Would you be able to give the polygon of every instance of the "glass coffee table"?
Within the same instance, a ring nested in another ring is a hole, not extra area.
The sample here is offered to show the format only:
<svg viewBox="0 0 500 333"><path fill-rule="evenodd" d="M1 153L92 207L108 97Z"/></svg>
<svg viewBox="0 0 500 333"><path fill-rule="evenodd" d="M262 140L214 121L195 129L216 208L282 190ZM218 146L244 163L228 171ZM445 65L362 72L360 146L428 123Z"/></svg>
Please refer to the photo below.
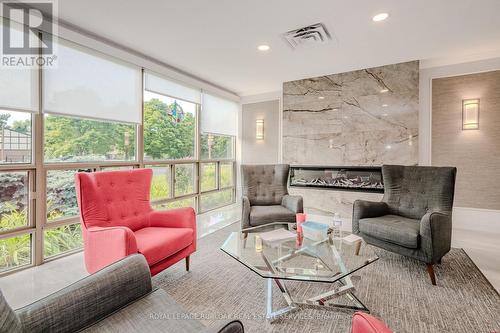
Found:
<svg viewBox="0 0 500 333"><path fill-rule="evenodd" d="M267 295L266 299L267 319L271 321L303 307L317 307L324 308L357 310L369 312L368 308L360 301L354 293L355 289L351 279L351 275L377 260L377 255L361 241L350 244L341 239L332 239L331 233L327 239L315 241L304 238L300 244L295 238L271 243L263 242L259 234L274 229L289 229L289 224L277 222L260 227L254 227L231 233L220 249L244 265L260 276L267 279ZM331 289L321 294L303 299L291 294L286 285L286 281L295 281L327 283L331 284ZM284 308L274 310L272 302L272 286L274 280L287 304ZM347 297L352 305L335 303L334 300L342 296Z"/></svg>

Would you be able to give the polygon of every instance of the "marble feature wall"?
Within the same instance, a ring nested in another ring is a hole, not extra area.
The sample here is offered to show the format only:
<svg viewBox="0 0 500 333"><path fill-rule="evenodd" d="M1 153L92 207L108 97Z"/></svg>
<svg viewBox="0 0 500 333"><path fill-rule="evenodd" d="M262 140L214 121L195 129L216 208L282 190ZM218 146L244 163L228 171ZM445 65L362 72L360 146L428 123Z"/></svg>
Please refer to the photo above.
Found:
<svg viewBox="0 0 500 333"><path fill-rule="evenodd" d="M414 165L418 163L418 107L419 61L409 62L288 82L283 83L283 162L295 165L358 166L369 166L385 164L397 164ZM339 211L344 218L350 219L352 211L352 202L357 199L380 200L381 194L367 194L326 190L293 189L292 192L303 195L306 211L329 215Z"/></svg>

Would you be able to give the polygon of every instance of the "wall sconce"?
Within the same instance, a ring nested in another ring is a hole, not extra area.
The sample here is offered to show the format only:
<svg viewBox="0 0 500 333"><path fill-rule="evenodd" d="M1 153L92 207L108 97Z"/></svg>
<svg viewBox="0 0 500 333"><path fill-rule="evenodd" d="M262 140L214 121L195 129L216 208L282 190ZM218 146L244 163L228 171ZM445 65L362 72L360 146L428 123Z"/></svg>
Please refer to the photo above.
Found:
<svg viewBox="0 0 500 333"><path fill-rule="evenodd" d="M259 140L263 140L264 138L264 119L257 119L256 122L256 139Z"/></svg>
<svg viewBox="0 0 500 333"><path fill-rule="evenodd" d="M480 99L463 99L462 102L462 129L464 130L479 129L479 105Z"/></svg>

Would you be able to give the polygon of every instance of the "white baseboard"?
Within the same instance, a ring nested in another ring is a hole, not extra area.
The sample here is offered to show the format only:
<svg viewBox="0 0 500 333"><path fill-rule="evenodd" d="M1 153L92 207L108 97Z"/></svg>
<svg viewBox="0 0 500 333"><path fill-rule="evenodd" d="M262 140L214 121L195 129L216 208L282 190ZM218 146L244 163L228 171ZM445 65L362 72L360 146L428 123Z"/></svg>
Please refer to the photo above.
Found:
<svg viewBox="0 0 500 333"><path fill-rule="evenodd" d="M453 210L453 222L452 247L458 247L466 249L473 249L483 251L496 251L500 252L500 211L465 207L455 207Z"/></svg>
<svg viewBox="0 0 500 333"><path fill-rule="evenodd" d="M500 210L495 210L461 207L453 207L453 228L467 230L491 233L496 233L500 235Z"/></svg>

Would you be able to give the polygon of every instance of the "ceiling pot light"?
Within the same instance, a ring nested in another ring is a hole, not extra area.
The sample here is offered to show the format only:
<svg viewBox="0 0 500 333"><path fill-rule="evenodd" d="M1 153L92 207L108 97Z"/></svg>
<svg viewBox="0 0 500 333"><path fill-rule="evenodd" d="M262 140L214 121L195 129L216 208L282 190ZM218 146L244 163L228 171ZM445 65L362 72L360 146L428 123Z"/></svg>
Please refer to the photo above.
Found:
<svg viewBox="0 0 500 333"><path fill-rule="evenodd" d="M380 93L387 93L389 90L386 88L382 89L381 88Z"/></svg>
<svg viewBox="0 0 500 333"><path fill-rule="evenodd" d="M386 20L389 16L389 14L387 13L381 13L374 15L372 19L374 22L378 22Z"/></svg>
<svg viewBox="0 0 500 333"><path fill-rule="evenodd" d="M382 108L383 106L384 108L389 106L387 105L389 104L382 104Z"/></svg>
<svg viewBox="0 0 500 333"><path fill-rule="evenodd" d="M318 99L322 100L326 98L324 96L320 96L319 95Z"/></svg>
<svg viewBox="0 0 500 333"><path fill-rule="evenodd" d="M270 46L265 44L261 44L263 45L260 45L256 48L260 51L266 51L270 50Z"/></svg>

